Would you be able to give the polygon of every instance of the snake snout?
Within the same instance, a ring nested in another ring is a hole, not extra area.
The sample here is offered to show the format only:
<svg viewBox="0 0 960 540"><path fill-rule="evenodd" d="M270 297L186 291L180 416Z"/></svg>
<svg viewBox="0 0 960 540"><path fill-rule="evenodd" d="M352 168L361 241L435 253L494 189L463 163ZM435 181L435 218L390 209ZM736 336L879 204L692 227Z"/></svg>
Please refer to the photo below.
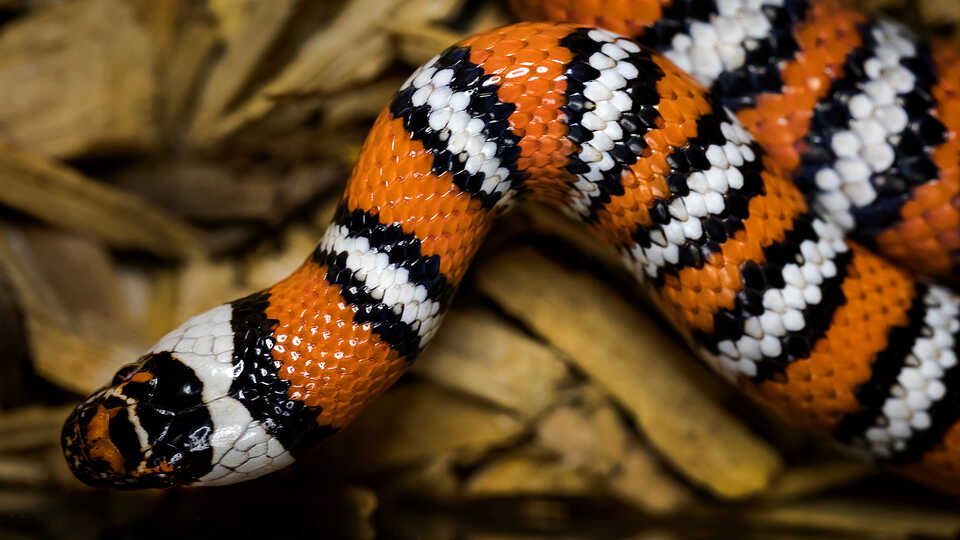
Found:
<svg viewBox="0 0 960 540"><path fill-rule="evenodd" d="M61 435L62 448L71 469L78 478L89 485L128 488L166 487L191 483L210 459L209 430L194 428L208 426L208 422L192 423L192 417L203 413L197 388L183 386L181 377L169 371L178 369L179 362L167 354L147 354L139 362L125 366L118 371L113 380L113 385L98 391L78 406L66 420Z"/></svg>

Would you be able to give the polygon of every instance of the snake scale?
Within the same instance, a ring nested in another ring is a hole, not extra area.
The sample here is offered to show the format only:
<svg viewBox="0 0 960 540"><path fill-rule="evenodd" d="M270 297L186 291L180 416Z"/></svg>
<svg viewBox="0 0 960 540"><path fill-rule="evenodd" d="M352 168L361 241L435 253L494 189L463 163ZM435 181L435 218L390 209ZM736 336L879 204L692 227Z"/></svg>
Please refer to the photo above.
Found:
<svg viewBox="0 0 960 540"><path fill-rule="evenodd" d="M955 46L925 42L899 22L866 16L837 0L515 0L515 10L529 21L478 34L444 51L414 72L375 121L332 222L318 247L295 272L271 287L188 319L76 408L63 428L63 449L74 474L89 484L131 488L227 484L250 479L291 464L296 455L347 425L364 407L397 380L433 336L478 247L497 216L529 198L558 208L616 247L653 302L710 366L795 426L824 434L934 488L960 493L960 298L947 287L914 276L921 272L949 282L960 263L960 53Z"/></svg>

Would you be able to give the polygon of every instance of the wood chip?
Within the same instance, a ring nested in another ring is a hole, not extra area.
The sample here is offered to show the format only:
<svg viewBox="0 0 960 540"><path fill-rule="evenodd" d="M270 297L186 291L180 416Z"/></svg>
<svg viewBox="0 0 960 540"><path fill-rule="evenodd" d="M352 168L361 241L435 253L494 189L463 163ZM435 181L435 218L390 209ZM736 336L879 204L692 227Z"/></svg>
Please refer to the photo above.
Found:
<svg viewBox="0 0 960 540"><path fill-rule="evenodd" d="M438 455L453 455L458 462L472 462L492 448L504 445L516 439L524 429L524 425L511 415L430 384L420 383L401 386L387 393L367 409L328 446L329 451L340 457L341 462L366 470L414 463Z"/></svg>
<svg viewBox="0 0 960 540"><path fill-rule="evenodd" d="M50 318L54 318L65 325L69 322L70 316L67 308L54 286L47 281L38 261L22 229L5 223L0 223L0 263L17 296L18 302L25 313L41 313Z"/></svg>
<svg viewBox="0 0 960 540"><path fill-rule="evenodd" d="M877 472L873 465L864 462L844 461L832 461L807 465L795 465L786 468L763 494L764 499L795 499L817 494L831 489L849 484Z"/></svg>
<svg viewBox="0 0 960 540"><path fill-rule="evenodd" d="M8 452L32 450L44 447L59 446L59 440L60 430L64 421L73 407L44 407L32 406L18 409L8 412L0 413L0 452Z"/></svg>
<svg viewBox="0 0 960 540"><path fill-rule="evenodd" d="M466 495L476 497L514 497L523 495L586 496L598 494L604 490L600 481L595 477L584 471L575 469L558 460L542 456L521 454L501 458L481 468L471 476L465 487Z"/></svg>
<svg viewBox="0 0 960 540"><path fill-rule="evenodd" d="M627 433L616 412L611 406L607 405L591 411L569 406L560 407L552 411L541 420L537 428L538 441L543 446L552 450L562 457L562 461L570 468L588 471L598 475L608 475L624 458L628 442L632 437Z"/></svg>
<svg viewBox="0 0 960 540"><path fill-rule="evenodd" d="M226 50L209 77L199 102L194 122L195 129L200 133L207 132L241 90L271 47L280 37L282 31L296 12L297 0L274 0L267 2L217 2L221 17L226 19L224 30L228 33Z"/></svg>
<svg viewBox="0 0 960 540"><path fill-rule="evenodd" d="M4 351L0 359L0 369L4 375L0 379L0 410L25 405L32 397L26 386L30 363L25 332L25 328L20 301L12 283L2 264L0 264L0 351Z"/></svg>
<svg viewBox="0 0 960 540"><path fill-rule="evenodd" d="M149 279L150 283L149 302L146 325L144 331L148 342L154 343L172 329L177 327L184 320L178 319L179 313L178 309L179 301L177 297L179 277L175 270L162 268L151 272Z"/></svg>
<svg viewBox="0 0 960 540"><path fill-rule="evenodd" d="M0 80L4 88L4 98L0 104L0 139L12 147L27 149L36 154L61 157L73 157L87 152L150 147L155 139L153 124L153 104L155 96L152 53L147 33L140 25L127 2L120 0L82 0L58 4L10 24L0 34Z"/></svg>
<svg viewBox="0 0 960 540"><path fill-rule="evenodd" d="M0 192L0 202L55 225L94 237L113 247L144 250L163 256L182 256L201 251L197 233L185 223L160 211L137 196L119 191L85 176L74 170L39 157L0 147L0 182L4 187Z"/></svg>
<svg viewBox="0 0 960 540"><path fill-rule="evenodd" d="M200 86L199 80L211 62L218 40L218 35L214 25L207 17L191 16L185 21L177 40L171 45L175 49L170 55L164 58L165 62L162 72L163 76L160 83L163 90L161 102L162 110L162 127L172 136L186 129L187 112Z"/></svg>
<svg viewBox="0 0 960 540"><path fill-rule="evenodd" d="M382 21L389 20L393 10L400 4L399 0L353 0L327 27L310 38L300 49L296 56L278 75L230 113L214 121L199 115L190 136L197 145L207 145L236 131L246 124L264 117L278 104L277 96L299 96L318 93L332 93L370 79L379 73L394 57L388 34L378 27Z"/></svg>
<svg viewBox="0 0 960 540"><path fill-rule="evenodd" d="M120 282L114 268L112 260L103 245L88 238L52 229L36 227L24 227L21 246L29 246L29 265L27 271L38 273L37 278L47 282L57 297L59 302L79 332L85 332L85 321L98 319L109 322L118 329L117 336L137 331L135 323L126 317L126 307L120 293Z"/></svg>
<svg viewBox="0 0 960 540"><path fill-rule="evenodd" d="M477 10L471 10L471 24L463 30L455 31L441 23L445 19L449 19L455 7L463 0L422 0L418 2L411 2L398 11L397 16L388 22L387 26L399 42L399 56L406 62L414 66L419 66L451 45L479 32L508 24L512 21L504 13L489 5L482 6Z"/></svg>
<svg viewBox="0 0 960 540"><path fill-rule="evenodd" d="M9 485L30 486L42 486L49 483L51 479L45 460L34 457L20 457L0 456L0 485L11 486Z"/></svg>
<svg viewBox="0 0 960 540"><path fill-rule="evenodd" d="M466 35L462 33L453 31L444 27L431 25L425 26L421 25L411 26L398 21L388 27L398 40L400 57L406 62L417 67L426 62L449 46L462 40Z"/></svg>
<svg viewBox="0 0 960 540"><path fill-rule="evenodd" d="M918 537L941 538L956 538L960 531L960 515L951 510L939 511L906 504L889 504L839 498L822 498L776 507L754 507L746 511L743 516L750 522L760 525L828 530L836 536L843 534L875 535L881 538L914 538Z"/></svg>
<svg viewBox="0 0 960 540"><path fill-rule="evenodd" d="M386 106L405 80L405 78L391 77L370 85L336 94L325 100L323 106L324 116L323 123L325 129L331 130L350 122L374 117Z"/></svg>
<svg viewBox="0 0 960 540"><path fill-rule="evenodd" d="M177 321L177 325L189 318L226 302L254 293L254 289L240 285L239 270L235 265L220 261L214 262L205 258L199 257L188 260L178 278L177 297L173 319ZM175 325L167 329L172 329Z"/></svg>
<svg viewBox="0 0 960 540"><path fill-rule="evenodd" d="M558 236L569 242L590 259L594 259L611 268L622 268L623 260L619 253L608 241L598 241L598 237L592 231L559 212L540 204L531 204L525 206L522 211L524 217L528 218L533 229L540 233L552 236Z"/></svg>
<svg viewBox="0 0 960 540"><path fill-rule="evenodd" d="M467 0L409 0L399 5L391 20L407 25L421 25L427 22L433 22L453 18L464 5Z"/></svg>
<svg viewBox="0 0 960 540"><path fill-rule="evenodd" d="M299 163L282 180L276 197L273 223L278 223L282 219L314 202L324 194L329 194L328 199L333 198L339 200L340 188L345 185L348 175L348 170L336 163Z"/></svg>
<svg viewBox="0 0 960 540"><path fill-rule="evenodd" d="M349 536L358 540L373 540L377 536L373 521L373 516L378 506L378 499L376 493L369 488L358 486L349 486L343 490L341 498L349 507L354 526L349 532Z"/></svg>
<svg viewBox="0 0 960 540"><path fill-rule="evenodd" d="M529 417L538 415L554 401L558 388L568 381L567 369L554 351L522 333L488 311L476 309L451 312L434 340L415 365L412 371L439 384L468 393Z"/></svg>
<svg viewBox="0 0 960 540"><path fill-rule="evenodd" d="M281 251L265 248L252 252L248 258L245 275L245 285L252 290L264 289L285 278L301 265L310 255L322 236L320 232L311 227L301 225L291 227L283 234Z"/></svg>
<svg viewBox="0 0 960 540"><path fill-rule="evenodd" d="M953 24L960 23L960 4L955 0L927 0L919 4L921 16L925 23L938 25Z"/></svg>
<svg viewBox="0 0 960 540"><path fill-rule="evenodd" d="M137 360L147 348L146 343L123 341L119 339L109 340L95 336L108 333L107 327L96 333L80 334L60 325L59 321L51 320L39 315L30 314L27 320L27 329L30 340L34 368L37 374L51 382L78 394L88 395L110 380L117 369L126 364Z"/></svg>
<svg viewBox="0 0 960 540"><path fill-rule="evenodd" d="M461 481L456 471L453 457L448 454L441 454L430 458L424 463L418 466L406 468L393 472L387 490L392 493L398 493L402 496L409 495L428 498L437 501L448 501L458 499L461 495Z"/></svg>
<svg viewBox="0 0 960 540"><path fill-rule="evenodd" d="M691 353L674 339L664 339L662 329L614 291L584 273L567 270L529 249L523 249L501 256L482 266L477 275L478 286L503 308L567 354L585 373L611 393L634 417L642 430L662 454L690 480L722 497L744 497L762 491L781 468L781 459L778 452L710 398L708 388L697 383L704 371L694 364Z"/></svg>
<svg viewBox="0 0 960 540"><path fill-rule="evenodd" d="M176 215L207 226L228 223L254 224L259 223L279 224L293 213L316 199L336 184L344 180L346 175L344 169L335 165L303 163L292 168L289 173L280 175L276 170L244 171L242 181L234 168L228 168L218 160L174 161L165 160L127 168L111 179L116 186L150 201L159 208Z"/></svg>
<svg viewBox="0 0 960 540"><path fill-rule="evenodd" d="M18 488L0 489L0 515L9 516L17 516L22 519L27 516L42 515L48 514L55 506L55 498L50 494L24 487Z"/></svg>
<svg viewBox="0 0 960 540"><path fill-rule="evenodd" d="M276 210L274 204L279 184L274 180L250 180L238 181L232 172L215 163L195 162L149 164L141 169L127 169L117 180L117 185L150 201L158 207L177 215L200 222L218 222L236 220L255 220L268 221Z"/></svg>
<svg viewBox="0 0 960 540"><path fill-rule="evenodd" d="M656 514L664 514L676 512L682 508L694 503L696 499L692 491L675 478L650 451L634 444L626 453L618 469L611 476L611 484L614 491L625 501L649 513Z"/></svg>
<svg viewBox="0 0 960 540"><path fill-rule="evenodd" d="M117 368L138 358L145 348L141 335L133 329L133 323L108 315L115 312L109 307L116 291L101 290L108 298L91 299L82 297L84 286L97 287L97 283L112 282L112 271L95 248L80 241L65 241L61 233L39 241L40 235L34 235L38 249L45 242L63 248L62 259L47 260L32 253L21 231L8 227L0 229L0 261L22 301L27 338L35 372L49 381L81 394L86 394L99 387L110 378ZM73 268L74 280L50 267L51 262L62 264L64 270L69 270L73 264L91 266L87 275L84 268ZM105 302L107 311L97 314L95 305ZM101 266L99 279L96 266ZM68 244L75 248L69 253Z"/></svg>

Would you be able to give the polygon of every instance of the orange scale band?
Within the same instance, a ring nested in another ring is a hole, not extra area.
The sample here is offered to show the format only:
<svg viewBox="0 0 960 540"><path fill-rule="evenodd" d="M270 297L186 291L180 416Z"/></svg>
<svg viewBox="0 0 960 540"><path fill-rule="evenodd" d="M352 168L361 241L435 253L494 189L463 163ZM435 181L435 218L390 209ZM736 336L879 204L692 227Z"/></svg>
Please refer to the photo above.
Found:
<svg viewBox="0 0 960 540"><path fill-rule="evenodd" d="M756 107L739 111L737 115L759 144L790 172L799 165L803 139L809 131L810 123L816 103L829 92L832 81L843 76L843 65L848 55L863 42L856 26L865 22L865 18L861 13L847 8L844 3L836 0L815 0L808 11L807 19L795 28L794 35L800 47L794 58L781 69L783 83L782 92L757 95Z"/></svg>
<svg viewBox="0 0 960 540"><path fill-rule="evenodd" d="M359 209L379 216L382 223L399 223L404 231L417 237L421 243L421 253L425 256L439 255L440 271L454 286L461 280L473 256L491 224L492 217L488 211L482 208L480 201L472 198L453 184L449 174L437 176L431 172L433 156L425 150L421 142L412 139L403 126L402 120L391 118L389 111L384 111L378 118L365 144L359 160L345 191L345 201L349 210Z"/></svg>
<svg viewBox="0 0 960 540"><path fill-rule="evenodd" d="M816 342L808 358L796 360L788 366L783 377L763 382L760 386L751 390L755 397L798 425L823 433L829 434L846 414L857 412L861 408L854 392L870 377L872 364L878 353L888 348L887 338L891 327L908 324L907 314L915 293L914 282L910 277L856 244L851 244L852 256L842 288L847 301L836 310L825 336Z"/></svg>
<svg viewBox="0 0 960 540"><path fill-rule="evenodd" d="M934 48L934 58L939 79L932 92L937 105L934 115L946 126L946 140L930 153L940 172L939 178L915 188L911 199L901 208L901 219L879 234L875 240L877 248L907 268L948 276L956 284L957 278L952 271L960 266L960 183L960 54L955 43L939 43Z"/></svg>
<svg viewBox="0 0 960 540"><path fill-rule="evenodd" d="M919 462L901 465L896 468L899 473L925 484L932 486L947 493L960 494L960 420L952 425L939 443L930 450L925 453Z"/></svg>
<svg viewBox="0 0 960 540"><path fill-rule="evenodd" d="M408 362L370 331L370 325L356 324L351 306L343 299L337 286L328 284L325 278L327 268L308 260L290 276L268 289L269 305L265 312L268 318L279 321L273 331L276 342L272 355L279 364L278 377L289 382L288 397L302 402L308 407L321 407L316 419L318 425L339 428L350 422L362 408L395 382L406 369Z"/></svg>
<svg viewBox="0 0 960 540"><path fill-rule="evenodd" d="M559 45L561 39L575 28L569 25L545 25L521 24L494 31L493 35L501 39L490 39L487 34L464 42L464 46L470 47L470 61L482 67L487 74L495 75L500 87L497 94L500 101L514 105L515 109L508 119L511 130L521 138L519 144L521 152L516 166L530 178L525 186L538 198L553 204L561 204L567 196L567 182L573 181L572 175L565 170L568 155L576 151L575 145L566 137L568 131L561 108L565 103L566 80L563 76L566 65L573 59L573 52ZM506 73L523 73L512 77L501 77Z"/></svg>
<svg viewBox="0 0 960 540"><path fill-rule="evenodd" d="M711 255L701 268L686 267L680 270L677 275L667 275L660 293L664 299L667 312L680 327L712 333L714 329L714 316L720 309L733 309L737 295L743 286L739 270L746 261L765 262L763 249L773 243L782 241L792 226L795 217L806 211L807 207L799 190L785 179L781 171L771 159L764 158L765 171L761 173L766 193L752 198L749 203L749 217L743 221L743 228L721 245L720 251Z"/></svg>
<svg viewBox="0 0 960 540"><path fill-rule="evenodd" d="M697 136L697 119L711 110L702 87L693 83L690 77L661 56L653 56L654 61L665 74L657 83L657 89L661 97L658 107L660 118L658 126L645 134L644 139L648 145L642 156L623 173L622 180L624 194L611 196L610 201L597 212L597 219L593 227L616 245L627 245L632 242L631 236L638 225L645 226L650 224L649 209L655 201L669 197L670 193L665 176L671 171L667 160L672 151L687 144L688 140Z"/></svg>

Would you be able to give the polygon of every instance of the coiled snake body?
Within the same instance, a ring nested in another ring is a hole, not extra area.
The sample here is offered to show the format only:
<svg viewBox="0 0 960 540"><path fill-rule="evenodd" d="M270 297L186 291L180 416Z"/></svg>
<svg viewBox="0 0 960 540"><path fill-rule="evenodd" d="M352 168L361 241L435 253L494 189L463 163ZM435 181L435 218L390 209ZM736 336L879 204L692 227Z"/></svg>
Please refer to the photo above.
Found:
<svg viewBox="0 0 960 540"><path fill-rule="evenodd" d="M517 2L522 13L574 22L522 23L480 34L448 49L415 72L375 122L329 230L305 264L277 285L189 319L77 408L63 429L63 449L74 472L88 484L134 487L235 483L287 466L296 453L348 424L364 406L397 380L434 334L455 290L495 217L522 199L538 199L563 210L616 246L664 314L714 368L785 419L870 453L908 476L948 491L960 492L960 300L949 288L922 281L868 250L868 245L909 268L947 277L960 262L960 214L954 201L960 188L960 54L944 46L928 46L895 21L869 19L833 0L614 0Z"/></svg>

